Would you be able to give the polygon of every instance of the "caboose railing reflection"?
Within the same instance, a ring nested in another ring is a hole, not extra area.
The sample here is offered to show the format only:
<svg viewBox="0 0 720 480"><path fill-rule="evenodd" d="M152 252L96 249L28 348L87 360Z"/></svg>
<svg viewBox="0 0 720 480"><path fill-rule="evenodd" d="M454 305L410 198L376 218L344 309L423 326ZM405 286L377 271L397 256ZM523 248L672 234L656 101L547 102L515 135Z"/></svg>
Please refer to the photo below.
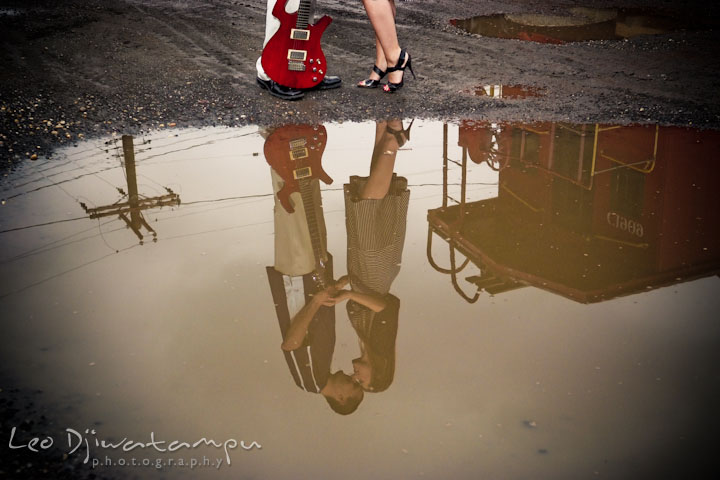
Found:
<svg viewBox="0 0 720 480"><path fill-rule="evenodd" d="M580 125L553 123L527 125L462 122L458 127L459 161L449 156L448 125L444 127L442 206L428 212L427 258L434 269L450 276L454 288L467 302L476 302L483 292L497 294L531 284L586 304L717 273L719 264L720 214L714 208L714 190L720 180L717 151L720 142L720 133L675 127ZM467 173L469 161L498 171L498 197L471 202L467 200ZM436 234L448 244L449 267L442 266L434 259L433 238ZM464 278L477 291L467 294L457 278L472 262L481 273ZM448 191L448 170L459 167L461 176L459 196Z"/></svg>

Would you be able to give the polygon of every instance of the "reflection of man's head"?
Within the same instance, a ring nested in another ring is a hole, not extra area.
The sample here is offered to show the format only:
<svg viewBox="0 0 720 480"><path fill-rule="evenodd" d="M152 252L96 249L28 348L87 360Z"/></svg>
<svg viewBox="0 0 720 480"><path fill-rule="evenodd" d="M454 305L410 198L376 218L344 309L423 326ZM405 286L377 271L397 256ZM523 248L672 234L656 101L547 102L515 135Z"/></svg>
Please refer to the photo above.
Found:
<svg viewBox="0 0 720 480"><path fill-rule="evenodd" d="M330 375L327 385L328 388L325 397L331 408L337 413L343 415L348 415L354 412L362 401L364 397L363 389L347 375L343 371L338 371Z"/></svg>

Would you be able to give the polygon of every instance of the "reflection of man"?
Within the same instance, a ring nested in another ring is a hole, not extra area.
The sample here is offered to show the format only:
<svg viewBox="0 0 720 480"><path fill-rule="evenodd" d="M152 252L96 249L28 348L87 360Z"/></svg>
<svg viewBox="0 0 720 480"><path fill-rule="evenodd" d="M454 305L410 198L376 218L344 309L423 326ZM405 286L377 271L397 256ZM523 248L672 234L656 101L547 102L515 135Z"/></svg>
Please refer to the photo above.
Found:
<svg viewBox="0 0 720 480"><path fill-rule="evenodd" d="M267 90L273 96L286 100L297 100L303 98L305 92L301 89L298 89L278 84L268 76L262 66L261 59L259 57L256 63L257 75L257 82L260 87ZM280 28L280 21L272 15L273 10L277 2L285 2L285 11L292 14L298 11L300 0L267 0L266 21L266 30L264 44L265 46ZM333 89L341 86L341 80L339 77L326 75L320 83L315 88L322 90ZM312 0L312 11L314 8L315 0Z"/></svg>
<svg viewBox="0 0 720 480"><path fill-rule="evenodd" d="M294 170L301 162L301 151L312 152L320 157L325 138L320 139L321 145L303 149L297 147L308 139L323 137L326 130L300 126L288 126L275 130L266 139L265 152L268 162L274 167L271 171L274 192L275 254L274 266L266 268L283 340L281 347L295 383L305 391L322 394L335 412L342 414L353 413L363 398L363 390L341 371L330 372L335 343L335 306L324 305L330 297L337 293L337 286L332 280L332 257L322 248L326 276L329 286L322 288L317 280L316 268L318 263L313 249L319 243L324 246L326 236L318 178L308 178L301 186L305 200L299 191L288 192L287 186L293 184ZM292 214L281 204L281 197L292 207Z"/></svg>
<svg viewBox="0 0 720 480"><path fill-rule="evenodd" d="M331 295L332 287L312 293L314 289L313 281L310 274L299 276L284 275L273 267L266 267L280 325L283 341L281 346L295 383L307 392L323 394L333 410L341 414L353 413L363 398L363 392L353 380L341 371L331 373L330 371L335 342L335 314L334 307L322 306L323 302ZM292 315L299 305L299 310Z"/></svg>

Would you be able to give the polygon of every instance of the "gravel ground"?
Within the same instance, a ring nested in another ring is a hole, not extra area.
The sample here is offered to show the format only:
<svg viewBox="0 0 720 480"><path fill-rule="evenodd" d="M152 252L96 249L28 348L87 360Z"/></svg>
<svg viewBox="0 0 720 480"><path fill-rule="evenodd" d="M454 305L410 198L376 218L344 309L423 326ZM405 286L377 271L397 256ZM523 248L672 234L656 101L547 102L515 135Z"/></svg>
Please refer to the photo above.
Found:
<svg viewBox="0 0 720 480"><path fill-rule="evenodd" d="M310 93L300 102L283 102L260 90L255 83L255 65L264 34L264 2L217 0L122 0L111 2L96 0L0 0L0 34L2 62L0 97L0 154L5 168L34 155L48 155L57 144L74 143L89 136L183 126L265 124L314 121L356 121L389 117L464 118L518 121L560 121L628 124L635 122L720 127L720 105L717 56L708 54L718 38L717 30L684 31L620 41L596 41L555 45L482 37L462 32L448 23L452 19L499 13L565 13L570 6L584 5L576 1L511 0L507 1L413 0L398 3L398 25L401 42L412 53L418 80L409 79L404 90L394 95L356 89L353 84L367 75L374 59L373 34L360 1L320 0L317 14L328 14L335 20L322 38L330 72L344 78L343 89ZM701 19L712 18L717 6L660 1L594 1L584 4L596 7L653 7L653 11L669 13L694 25ZM470 95L471 88L485 84L519 84L543 88L547 96L523 100L496 100Z"/></svg>

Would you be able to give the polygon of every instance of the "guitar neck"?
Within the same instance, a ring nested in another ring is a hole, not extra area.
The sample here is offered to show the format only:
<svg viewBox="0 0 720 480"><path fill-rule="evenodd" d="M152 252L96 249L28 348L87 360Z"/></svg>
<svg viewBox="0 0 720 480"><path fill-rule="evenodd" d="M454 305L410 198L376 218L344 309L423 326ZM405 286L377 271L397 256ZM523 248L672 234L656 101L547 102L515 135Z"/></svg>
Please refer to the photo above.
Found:
<svg viewBox="0 0 720 480"><path fill-rule="evenodd" d="M296 26L297 29L306 29L312 20L313 14L313 0L301 0L299 5Z"/></svg>
<svg viewBox="0 0 720 480"><path fill-rule="evenodd" d="M323 276L327 256L322 233L319 224L316 211L312 188L310 183L312 179L300 179L298 182L299 190L302 198L314 256L316 264L316 268Z"/></svg>

